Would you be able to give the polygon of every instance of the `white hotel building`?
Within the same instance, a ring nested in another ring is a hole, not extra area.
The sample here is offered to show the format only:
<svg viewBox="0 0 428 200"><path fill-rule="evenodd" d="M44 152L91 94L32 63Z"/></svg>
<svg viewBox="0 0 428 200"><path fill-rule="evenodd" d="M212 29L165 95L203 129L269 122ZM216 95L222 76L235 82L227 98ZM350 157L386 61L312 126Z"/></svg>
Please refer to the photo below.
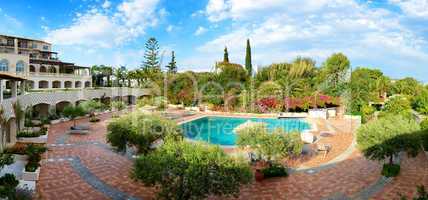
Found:
<svg viewBox="0 0 428 200"><path fill-rule="evenodd" d="M27 88L34 90L76 88L82 88L91 87L91 82L92 80L89 67L74 66L74 63L63 62L58 58L57 53L52 51L52 44L43 41L19 37L4 35L0 35L0 74L15 76L26 79ZM2 87L10 88L10 83L3 80Z"/></svg>

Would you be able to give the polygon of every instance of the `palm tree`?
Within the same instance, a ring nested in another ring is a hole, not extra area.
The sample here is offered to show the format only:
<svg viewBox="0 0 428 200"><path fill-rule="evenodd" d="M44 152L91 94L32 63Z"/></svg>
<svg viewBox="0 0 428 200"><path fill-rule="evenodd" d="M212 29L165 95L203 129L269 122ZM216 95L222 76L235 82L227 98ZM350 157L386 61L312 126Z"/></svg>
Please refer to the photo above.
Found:
<svg viewBox="0 0 428 200"><path fill-rule="evenodd" d="M4 114L4 110L3 106L0 105L0 124L1 128L0 132L1 136L0 151L3 152L3 150L6 144L5 143L5 135L4 133L6 129L6 122L7 122L5 117Z"/></svg>
<svg viewBox="0 0 428 200"><path fill-rule="evenodd" d="M107 66L101 65L100 68L101 68L101 72L103 75L103 77L107 77L107 86L110 87L111 87L111 83L110 79L113 74L113 68L111 66Z"/></svg>
<svg viewBox="0 0 428 200"><path fill-rule="evenodd" d="M15 101L12 105L15 116L15 119L17 128L17 132L19 132L21 129L21 121L24 116L24 112L18 99L17 101Z"/></svg>

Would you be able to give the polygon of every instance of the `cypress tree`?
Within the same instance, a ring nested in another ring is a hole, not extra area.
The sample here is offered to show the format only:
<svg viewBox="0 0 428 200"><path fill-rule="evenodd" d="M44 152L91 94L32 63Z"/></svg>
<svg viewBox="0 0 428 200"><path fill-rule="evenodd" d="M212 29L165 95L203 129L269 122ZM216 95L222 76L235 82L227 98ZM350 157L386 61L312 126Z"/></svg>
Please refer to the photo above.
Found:
<svg viewBox="0 0 428 200"><path fill-rule="evenodd" d="M225 47L224 52L224 57L223 62L225 63L229 63L229 60L227 47Z"/></svg>
<svg viewBox="0 0 428 200"><path fill-rule="evenodd" d="M168 72L171 73L175 73L177 72L177 68L175 58L175 53L173 50L171 53L171 60L166 67L168 68Z"/></svg>
<svg viewBox="0 0 428 200"><path fill-rule="evenodd" d="M247 41L246 52L245 63L245 67L250 77L251 75L252 77L252 69L251 52L250 41L248 38Z"/></svg>
<svg viewBox="0 0 428 200"><path fill-rule="evenodd" d="M159 45L156 39L152 37L146 42L145 47L146 48L144 56L145 60L143 63L143 69L151 71L151 70L156 71L160 71L159 60L158 53L159 55Z"/></svg>

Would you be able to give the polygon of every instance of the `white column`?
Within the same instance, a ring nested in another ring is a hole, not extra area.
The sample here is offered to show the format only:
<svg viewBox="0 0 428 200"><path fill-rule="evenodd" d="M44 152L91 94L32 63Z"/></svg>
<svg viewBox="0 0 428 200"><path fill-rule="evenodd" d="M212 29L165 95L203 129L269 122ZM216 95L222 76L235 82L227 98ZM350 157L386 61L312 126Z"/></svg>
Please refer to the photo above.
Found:
<svg viewBox="0 0 428 200"><path fill-rule="evenodd" d="M65 86L64 85L64 81L60 81L60 87L62 90Z"/></svg>
<svg viewBox="0 0 428 200"><path fill-rule="evenodd" d="M10 83L11 88L11 92L12 98L18 97L17 96L17 81L13 80L11 80Z"/></svg>
<svg viewBox="0 0 428 200"><path fill-rule="evenodd" d="M52 83L53 85L53 81L48 80L47 83L48 81L48 89L49 89L53 88Z"/></svg>
<svg viewBox="0 0 428 200"><path fill-rule="evenodd" d="M27 82L24 80L23 79L20 83L20 87L21 95L23 95L27 92L25 90Z"/></svg>
<svg viewBox="0 0 428 200"><path fill-rule="evenodd" d="M18 54L18 39L15 38L14 41L14 53L17 54Z"/></svg>
<svg viewBox="0 0 428 200"><path fill-rule="evenodd" d="M34 88L32 89L39 89L39 81L37 80L35 80L33 81L34 85L33 84Z"/></svg>

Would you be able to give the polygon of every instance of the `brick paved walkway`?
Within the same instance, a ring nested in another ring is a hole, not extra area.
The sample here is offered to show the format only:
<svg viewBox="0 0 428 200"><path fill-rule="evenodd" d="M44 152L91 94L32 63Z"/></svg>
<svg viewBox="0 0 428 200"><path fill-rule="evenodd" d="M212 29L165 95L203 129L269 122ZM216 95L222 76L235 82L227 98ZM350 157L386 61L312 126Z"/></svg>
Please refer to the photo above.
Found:
<svg viewBox="0 0 428 200"><path fill-rule="evenodd" d="M81 135L65 136L65 132L73 122L68 122L52 125L50 129L48 141L49 150L46 154L42 164L40 178L37 184L39 198L48 200L67 199L75 200L90 199L153 199L156 189L146 187L141 183L133 181L130 177L132 162L129 158L111 151L110 147L106 144L105 137L107 120L112 114L103 114L99 123L91 124L90 135ZM398 197L398 193L410 196L414 194L418 184L424 184L428 187L428 159L422 155L411 159L404 158L402 162L402 172L399 177L386 181L381 179L379 163L366 160L357 152L353 152L345 161L313 170L306 170L292 174L286 178L275 178L243 187L238 199L365 199L370 196L376 199L393 199ZM82 119L77 123L88 123L87 119ZM213 197L209 199L225 199L220 197Z"/></svg>

